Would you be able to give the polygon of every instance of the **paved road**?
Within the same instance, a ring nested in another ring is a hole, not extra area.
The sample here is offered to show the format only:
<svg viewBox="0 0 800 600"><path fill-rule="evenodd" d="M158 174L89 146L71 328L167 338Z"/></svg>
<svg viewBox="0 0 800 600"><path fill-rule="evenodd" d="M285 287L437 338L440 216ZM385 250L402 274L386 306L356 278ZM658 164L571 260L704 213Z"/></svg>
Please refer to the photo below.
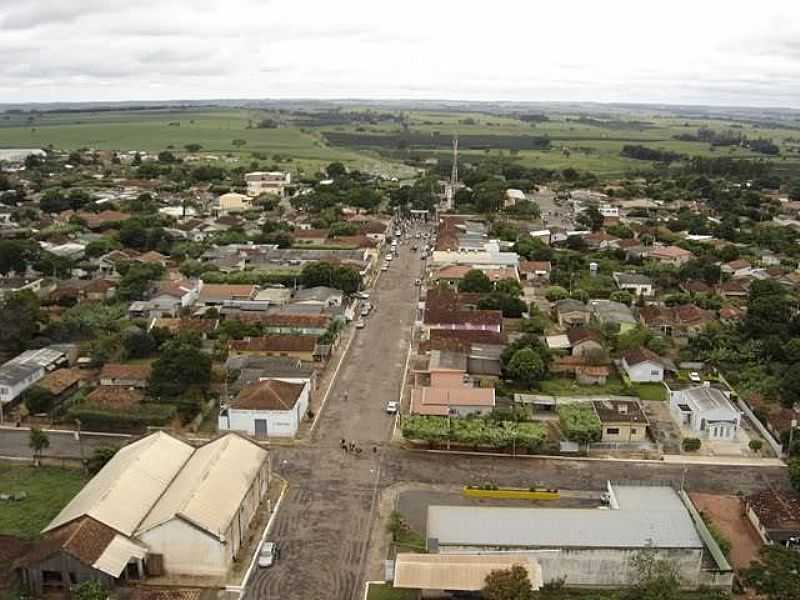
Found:
<svg viewBox="0 0 800 600"><path fill-rule="evenodd" d="M395 419L384 411L386 401L398 399L415 316L417 291L413 281L420 275L423 263L407 243L400 246L400 256L395 258L389 271L381 274L370 300L376 306L364 329L358 331L333 387L309 446L274 449L273 466L289 481L290 485L269 537L281 543L281 559L270 570L257 570L248 585L247 598L270 600L305 600L326 599L349 600L361 597L367 555L386 452L383 444L390 439ZM342 439L356 441L364 450L360 456L346 453L339 447Z"/></svg>
<svg viewBox="0 0 800 600"><path fill-rule="evenodd" d="M79 459L81 455L81 445L86 457L90 456L94 448L106 446L119 446L125 444L129 438L125 436L114 436L83 433L78 440L74 431L48 431L50 446L44 453L44 457L52 456L60 458L72 458ZM30 434L29 429L18 429L0 428L0 457L32 458L32 452L28 445Z"/></svg>

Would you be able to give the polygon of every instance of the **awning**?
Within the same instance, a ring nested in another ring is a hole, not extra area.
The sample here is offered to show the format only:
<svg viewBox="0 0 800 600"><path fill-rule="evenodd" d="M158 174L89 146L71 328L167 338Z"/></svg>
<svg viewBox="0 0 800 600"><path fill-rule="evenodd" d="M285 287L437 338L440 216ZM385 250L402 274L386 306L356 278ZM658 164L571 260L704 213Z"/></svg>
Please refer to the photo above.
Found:
<svg viewBox="0 0 800 600"><path fill-rule="evenodd" d="M147 549L118 534L112 540L103 552L97 559L93 565L93 567L115 578L119 577L129 562L133 559L144 559L147 554Z"/></svg>
<svg viewBox="0 0 800 600"><path fill-rule="evenodd" d="M400 588L431 590L476 591L483 589L487 575L496 570L506 570L516 565L522 566L527 572L534 592L542 587L542 572L538 562L522 554L515 553L467 554L425 554L401 553L396 556L393 587Z"/></svg>

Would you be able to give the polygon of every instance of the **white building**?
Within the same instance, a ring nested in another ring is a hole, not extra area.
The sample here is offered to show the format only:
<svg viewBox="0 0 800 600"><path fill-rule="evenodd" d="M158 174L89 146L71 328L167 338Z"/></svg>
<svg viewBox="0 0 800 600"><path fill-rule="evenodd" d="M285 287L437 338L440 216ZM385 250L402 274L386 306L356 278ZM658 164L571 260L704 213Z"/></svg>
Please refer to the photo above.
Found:
<svg viewBox="0 0 800 600"><path fill-rule="evenodd" d="M241 431L260 438L277 437L294 437L307 411L310 397L310 387L308 382L299 380L265 379L244 387L232 402L223 407L218 418L218 430Z"/></svg>
<svg viewBox="0 0 800 600"><path fill-rule="evenodd" d="M622 358L622 367L632 382L636 383L653 382L662 382L664 378L664 366L660 357L653 352L645 348L640 348L626 352Z"/></svg>
<svg viewBox="0 0 800 600"><path fill-rule="evenodd" d="M683 428L692 432L698 437L710 440L735 440L741 421L741 416L739 412L732 404L726 394L707 383L691 388L674 391L670 390L670 406L673 417Z"/></svg>
<svg viewBox="0 0 800 600"><path fill-rule="evenodd" d="M59 533L76 522L90 518L100 527L115 532L101 560L86 566L116 578L126 575L128 564L136 565L142 578L144 562L152 562L145 556L159 555L164 574L225 578L249 536L249 526L268 489L270 478L270 466L266 450L242 436L230 433L219 437L197 448L164 432L156 432L123 447L56 517L43 531L43 543L48 544L48 538L59 539ZM29 579L36 581L37 565L29 564Z"/></svg>
<svg viewBox="0 0 800 600"><path fill-rule="evenodd" d="M504 208L514 207L518 202L526 201L526 197L524 192L518 189L509 188L505 191L504 202Z"/></svg>
<svg viewBox="0 0 800 600"><path fill-rule="evenodd" d="M253 207L252 199L246 195L231 192L222 195L217 199L212 208L212 212L217 216L225 216L232 213L240 213L249 210Z"/></svg>
<svg viewBox="0 0 800 600"><path fill-rule="evenodd" d="M277 171L265 172L259 171L245 174L245 179L248 196L255 197L265 193L272 194L282 197L285 193L285 187L291 184L291 174Z"/></svg>
<svg viewBox="0 0 800 600"><path fill-rule="evenodd" d="M41 379L49 372L69 362L69 354L74 348L70 346L55 345L44 348L24 352L13 359L0 366L0 401L4 404L11 402L27 389Z"/></svg>
<svg viewBox="0 0 800 600"><path fill-rule="evenodd" d="M653 281L648 277L644 275L636 273L618 272L614 272L612 276L617 286L621 290L628 291L637 297L644 296L653 296L655 288Z"/></svg>

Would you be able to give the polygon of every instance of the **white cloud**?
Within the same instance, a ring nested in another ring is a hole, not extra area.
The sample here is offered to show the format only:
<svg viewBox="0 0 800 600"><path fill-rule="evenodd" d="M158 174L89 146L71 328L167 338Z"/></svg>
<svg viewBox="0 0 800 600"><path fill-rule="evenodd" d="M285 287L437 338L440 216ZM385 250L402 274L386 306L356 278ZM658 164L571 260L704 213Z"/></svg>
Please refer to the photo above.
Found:
<svg viewBox="0 0 800 600"><path fill-rule="evenodd" d="M241 97L338 97L681 102L800 107L800 3L783 0L764 0L757 5L719 0L679 0L657 5L639 0L534 2L499 0L490 3L449 0L406 0L394 3L359 0L228 0L224 3L211 0L74 0L56 5L50 0L0 0L0 102Z"/></svg>

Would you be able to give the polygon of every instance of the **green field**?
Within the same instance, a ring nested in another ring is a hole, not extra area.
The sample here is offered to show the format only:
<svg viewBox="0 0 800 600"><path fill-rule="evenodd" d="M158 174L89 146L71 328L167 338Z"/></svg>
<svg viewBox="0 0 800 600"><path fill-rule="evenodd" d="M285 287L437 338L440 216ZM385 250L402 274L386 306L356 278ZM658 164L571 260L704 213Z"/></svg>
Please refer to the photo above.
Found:
<svg viewBox="0 0 800 600"><path fill-rule="evenodd" d="M70 113L47 113L36 116L30 124L24 115L6 116L0 120L0 148L52 146L56 149L67 151L82 148L92 148L104 150L156 152L167 149L183 151L186 144L201 144L203 153L237 157L248 162L254 152L266 154L274 162L277 154L281 164L292 171L312 173L333 161L340 161L352 168L398 175L407 174L408 170L367 153L357 152L345 148L328 146L316 132L291 126L268 129L249 127L265 116L263 112L234 109L211 110L133 111ZM245 140L246 144L236 147L233 139Z"/></svg>
<svg viewBox="0 0 800 600"><path fill-rule="evenodd" d="M186 144L202 144L202 153L233 157L247 166L256 152L295 174L313 173L334 160L353 168L389 176L408 177L415 172L402 162L421 157L450 157L450 148L379 146L329 143L325 136L334 133L393 136L405 134L474 136L549 137L552 146L545 150L526 149L514 150L500 142L487 149L461 148L463 163L498 154L515 157L523 166L556 169L572 168L610 178L650 168L650 162L620 156L624 144L639 144L652 148L677 152L689 156L724 156L772 160L780 172L800 173L800 124L778 128L744 121L686 118L636 113L600 118L568 113L548 113L549 121L528 123L509 115L461 112L403 110L403 126L396 119L402 111L392 111L395 120L376 118L373 123L350 118L364 109L348 108L342 125L323 117L340 114L334 111L311 123L307 117L314 111L297 114L243 108L197 107L162 109L4 114L0 119L0 148L52 146L60 150L86 148L157 152L168 148L181 152ZM741 146L713 147L705 142L674 140L676 135L696 132L701 127L739 132L751 139L770 138L781 147L781 156L770 158ZM264 117L276 120L281 126L267 130L255 127ZM245 140L244 146L233 145L233 139Z"/></svg>
<svg viewBox="0 0 800 600"><path fill-rule="evenodd" d="M10 500L0 502L0 534L15 535L23 537L32 537L39 533L79 491L87 481L79 470L43 466L39 467L12 465L0 463L0 494L18 494L22 492L28 494L25 499L16 501Z"/></svg>

